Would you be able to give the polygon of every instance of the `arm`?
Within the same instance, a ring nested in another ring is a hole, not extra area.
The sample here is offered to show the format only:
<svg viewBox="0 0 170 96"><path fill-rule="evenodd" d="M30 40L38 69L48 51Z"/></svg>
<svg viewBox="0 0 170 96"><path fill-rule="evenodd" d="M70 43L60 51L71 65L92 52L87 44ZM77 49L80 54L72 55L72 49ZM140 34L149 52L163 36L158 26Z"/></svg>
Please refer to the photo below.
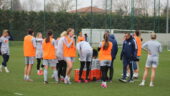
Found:
<svg viewBox="0 0 170 96"><path fill-rule="evenodd" d="M65 37L64 41L64 45L65 43L67 47L70 48L70 47L74 41L73 39L69 44L68 42Z"/></svg>
<svg viewBox="0 0 170 96"><path fill-rule="evenodd" d="M161 43L158 50L159 50L159 54L160 53L162 52L162 48Z"/></svg>
<svg viewBox="0 0 170 96"><path fill-rule="evenodd" d="M36 41L34 37L32 40L32 42L35 49L36 47Z"/></svg>
<svg viewBox="0 0 170 96"><path fill-rule="evenodd" d="M81 46L79 42L76 47L77 47L78 54L80 55L81 49L81 47L79 46Z"/></svg>
<svg viewBox="0 0 170 96"><path fill-rule="evenodd" d="M124 47L124 43L123 41L122 49L120 57L120 60L122 60L124 53L123 51Z"/></svg>
<svg viewBox="0 0 170 96"><path fill-rule="evenodd" d="M142 48L146 53L147 51L150 56L151 54L148 49L148 43L146 42L142 45Z"/></svg>
<svg viewBox="0 0 170 96"><path fill-rule="evenodd" d="M98 50L99 52L102 46L102 43L100 41L99 45Z"/></svg>

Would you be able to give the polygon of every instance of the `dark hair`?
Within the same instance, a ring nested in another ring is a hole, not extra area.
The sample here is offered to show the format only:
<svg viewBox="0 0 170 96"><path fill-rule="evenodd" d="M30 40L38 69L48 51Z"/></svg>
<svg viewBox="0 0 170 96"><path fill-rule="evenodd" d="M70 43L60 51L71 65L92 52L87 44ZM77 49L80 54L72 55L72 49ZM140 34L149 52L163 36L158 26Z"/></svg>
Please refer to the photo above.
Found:
<svg viewBox="0 0 170 96"><path fill-rule="evenodd" d="M71 28L68 28L67 31L67 35L73 30L75 29Z"/></svg>
<svg viewBox="0 0 170 96"><path fill-rule="evenodd" d="M140 34L139 30L136 30L135 32L136 36L140 36Z"/></svg>
<svg viewBox="0 0 170 96"><path fill-rule="evenodd" d="M87 37L89 36L85 33L84 36Z"/></svg>
<svg viewBox="0 0 170 96"><path fill-rule="evenodd" d="M103 49L106 50L108 49L109 45L109 40L108 33L105 33L103 39L104 37L104 44Z"/></svg>
<svg viewBox="0 0 170 96"><path fill-rule="evenodd" d="M31 29L28 29L28 34L31 35L35 32Z"/></svg>
<svg viewBox="0 0 170 96"><path fill-rule="evenodd" d="M50 36L54 35L53 34L51 30L49 30L47 34L47 38L45 40L46 43L50 42Z"/></svg>

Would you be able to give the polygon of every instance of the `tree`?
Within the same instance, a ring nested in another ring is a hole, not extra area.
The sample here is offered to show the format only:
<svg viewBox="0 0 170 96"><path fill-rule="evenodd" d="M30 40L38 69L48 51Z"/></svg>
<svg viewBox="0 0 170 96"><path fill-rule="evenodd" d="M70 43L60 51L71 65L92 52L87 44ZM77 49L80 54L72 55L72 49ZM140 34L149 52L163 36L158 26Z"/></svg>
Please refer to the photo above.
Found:
<svg viewBox="0 0 170 96"><path fill-rule="evenodd" d="M21 5L20 0L16 0L11 3L13 3L12 6L12 10L14 10L18 11L22 10L22 9Z"/></svg>
<svg viewBox="0 0 170 96"><path fill-rule="evenodd" d="M66 11L70 10L74 7L74 3L73 0L49 0L49 2L47 2L47 4L45 8L46 11Z"/></svg>
<svg viewBox="0 0 170 96"><path fill-rule="evenodd" d="M11 5L10 0L0 0L0 9L5 10L12 8L9 6Z"/></svg>

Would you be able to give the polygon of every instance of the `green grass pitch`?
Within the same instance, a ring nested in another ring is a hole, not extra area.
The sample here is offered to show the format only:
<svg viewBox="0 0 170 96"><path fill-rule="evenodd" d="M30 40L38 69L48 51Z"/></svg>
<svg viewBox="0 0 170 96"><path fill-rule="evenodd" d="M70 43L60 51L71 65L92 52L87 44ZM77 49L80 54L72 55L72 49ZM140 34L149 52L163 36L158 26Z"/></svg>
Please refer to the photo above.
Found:
<svg viewBox="0 0 170 96"><path fill-rule="evenodd" d="M160 64L157 70L155 82L155 87L151 88L148 86L150 77L148 77L147 81L146 86L142 87L138 86L141 80L142 74L143 76L143 71L147 55L144 51L141 58L140 67L140 78L137 80L132 84L127 83L127 84L119 82L118 80L121 76L122 70L122 63L119 58L120 53L120 49L119 52L117 56L117 58L114 64L115 69L114 78L112 83L108 83L108 88L104 88L106 89L100 87L100 82L91 82L86 84L84 83L79 84L74 82L70 85L66 85L62 83L58 84L54 83L54 80L51 79L51 70L49 73L49 84L44 86L43 81L43 76L38 76L36 73L36 65L35 63L33 69L32 74L31 78L35 81L33 82L25 82L23 79L24 63L23 50L22 46L23 46L22 42L16 42L14 41L10 43L10 48L11 54L10 59L8 63L8 66L11 72L9 74L4 72L0 73L0 96L20 96L18 95L27 96L170 96L170 53L166 50L163 51L160 56ZM79 68L79 63L77 59L74 65L74 69ZM72 80L73 78L73 73L75 72L72 72ZM2 59L0 59L1 63Z"/></svg>

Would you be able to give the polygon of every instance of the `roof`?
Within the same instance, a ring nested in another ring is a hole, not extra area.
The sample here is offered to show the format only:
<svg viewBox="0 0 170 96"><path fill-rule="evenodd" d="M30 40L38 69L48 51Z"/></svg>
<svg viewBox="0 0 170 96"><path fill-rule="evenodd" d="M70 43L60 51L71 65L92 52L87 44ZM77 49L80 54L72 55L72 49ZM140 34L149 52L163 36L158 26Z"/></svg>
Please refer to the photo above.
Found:
<svg viewBox="0 0 170 96"><path fill-rule="evenodd" d="M92 12L97 13L105 13L105 10L101 9L102 8L92 7L90 6L88 7L77 9L77 12L82 13L90 13L91 12L91 8L92 8ZM76 10L71 10L73 11L69 11L69 13L76 13Z"/></svg>

